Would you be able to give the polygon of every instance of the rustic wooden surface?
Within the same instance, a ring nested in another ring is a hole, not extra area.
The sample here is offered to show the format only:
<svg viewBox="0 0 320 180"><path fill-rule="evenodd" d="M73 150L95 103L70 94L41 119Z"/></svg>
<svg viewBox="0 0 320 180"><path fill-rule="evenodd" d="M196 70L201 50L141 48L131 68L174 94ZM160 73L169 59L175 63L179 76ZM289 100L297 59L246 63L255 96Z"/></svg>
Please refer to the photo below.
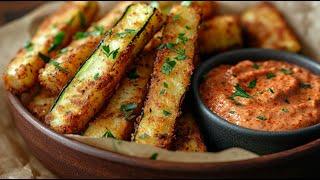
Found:
<svg viewBox="0 0 320 180"><path fill-rule="evenodd" d="M39 6L45 3L47 1L1 1L0 4L0 27L5 24L11 21L21 17L33 10Z"/></svg>

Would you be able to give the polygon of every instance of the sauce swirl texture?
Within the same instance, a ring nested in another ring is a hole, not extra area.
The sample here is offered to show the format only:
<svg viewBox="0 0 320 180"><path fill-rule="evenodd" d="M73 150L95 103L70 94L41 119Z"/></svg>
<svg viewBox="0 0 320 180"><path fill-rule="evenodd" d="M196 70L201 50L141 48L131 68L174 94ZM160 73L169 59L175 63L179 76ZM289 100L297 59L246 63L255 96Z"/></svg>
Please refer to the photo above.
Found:
<svg viewBox="0 0 320 180"><path fill-rule="evenodd" d="M320 122L320 77L299 66L280 61L271 60L258 62L253 62L249 60L244 60L233 66L229 65L222 65L211 70L205 77L200 86L200 92L202 99L209 109L230 122L240 126L252 129L268 131L276 131L293 130L314 125Z"/></svg>

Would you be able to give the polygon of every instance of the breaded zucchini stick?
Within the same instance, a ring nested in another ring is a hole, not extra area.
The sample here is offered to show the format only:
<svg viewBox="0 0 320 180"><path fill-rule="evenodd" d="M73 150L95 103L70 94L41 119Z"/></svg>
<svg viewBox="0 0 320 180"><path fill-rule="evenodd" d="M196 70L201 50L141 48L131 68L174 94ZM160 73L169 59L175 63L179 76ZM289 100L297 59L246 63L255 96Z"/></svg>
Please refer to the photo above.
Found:
<svg viewBox="0 0 320 180"><path fill-rule="evenodd" d="M24 48L20 49L17 54L12 60L8 66L4 78L5 85L7 89L16 94L20 94L33 86L37 82L38 76L38 72L47 62L50 56L53 56L58 50L67 45L76 31L86 28L94 18L98 10L98 6L97 2L66 2L60 9L50 16L41 24L36 33L30 42L26 43Z"/></svg>
<svg viewBox="0 0 320 180"><path fill-rule="evenodd" d="M130 140L131 134L133 130L135 119L141 112L141 109L143 105L147 91L147 87L146 87L153 69L153 65L156 54L154 50L147 50L145 49L140 57L136 59L136 62L133 68L128 72L126 77L122 80L119 87L115 93L110 100L108 104L97 117L94 121L90 123L87 129L84 134L85 136L96 137L103 137L107 136L112 137L123 140Z"/></svg>
<svg viewBox="0 0 320 180"><path fill-rule="evenodd" d="M237 48L242 46L242 37L241 26L238 17L230 15L224 15L220 16L216 16L211 19L206 21L201 24L199 32L199 44L201 54L209 54L216 53L228 50L233 48Z"/></svg>
<svg viewBox="0 0 320 180"><path fill-rule="evenodd" d="M206 152L207 150L201 135L201 133L197 124L191 113L186 112L188 113L183 113L181 117L179 118L177 122L176 133L176 138L174 142L173 143L173 150L179 151L198 152Z"/></svg>
<svg viewBox="0 0 320 180"><path fill-rule="evenodd" d="M275 49L284 50L294 52L299 52L301 49L301 45L293 31L289 26L285 20L282 14L277 10L275 6L270 3L264 2L250 8L244 12L241 16L241 22L247 43L249 46L254 47Z"/></svg>
<svg viewBox="0 0 320 180"><path fill-rule="evenodd" d="M53 60L56 63L47 63L45 68L41 69L39 75L39 80L41 85L46 89L50 91L55 94L58 94L67 83L75 74L79 68L88 57L92 54L96 47L103 38L104 36L121 17L126 8L132 3L130 2L122 2L117 5L113 10L100 20L92 25L86 32L79 32L75 34L74 40L68 47L64 48L60 56Z"/></svg>
<svg viewBox="0 0 320 180"><path fill-rule="evenodd" d="M185 93L189 85L191 76L194 68L193 60L195 56L198 28L200 20L200 14L196 9L182 5L173 7L166 25L163 30L162 44L158 47L161 49L157 52L157 58L154 67L150 88L144 108L143 113L138 119L141 119L134 138L135 142L145 144L150 144L164 148L168 148L174 135L174 130L177 119L180 113L180 105L183 99ZM174 19L174 17L179 14L180 15L179 19Z"/></svg>
<svg viewBox="0 0 320 180"><path fill-rule="evenodd" d="M165 19L158 10L144 3L137 3L129 6L122 17L94 52L76 74L72 80L60 94L48 115L46 117L46 122L54 130L60 133L76 133L83 130L88 122L102 106L106 100L112 96L113 92L123 76L127 68L138 53L142 50L145 45L161 27Z"/></svg>
<svg viewBox="0 0 320 180"><path fill-rule="evenodd" d="M50 92L42 88L37 95L33 97L32 101L27 106L30 112L36 117L41 120L43 120L45 116L49 111L55 100L56 96L56 95L51 94Z"/></svg>

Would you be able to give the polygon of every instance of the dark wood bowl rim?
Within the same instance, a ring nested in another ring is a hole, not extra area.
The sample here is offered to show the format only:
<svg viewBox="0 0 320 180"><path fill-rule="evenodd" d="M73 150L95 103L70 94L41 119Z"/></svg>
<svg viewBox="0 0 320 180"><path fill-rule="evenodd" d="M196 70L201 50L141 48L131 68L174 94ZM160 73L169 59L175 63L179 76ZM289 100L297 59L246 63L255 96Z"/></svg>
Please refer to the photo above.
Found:
<svg viewBox="0 0 320 180"><path fill-rule="evenodd" d="M202 172L207 172L214 169L225 170L237 167L244 167L248 168L253 167L270 165L271 162L283 160L287 160L297 158L309 153L319 150L320 144L320 138L301 146L291 149L273 154L265 155L259 157L246 160L242 160L226 162L206 163L195 163L173 162L158 160L151 160L149 159L131 156L121 154L91 146L66 137L53 131L46 126L38 120L30 113L27 110L22 104L18 98L11 93L7 91L7 97L10 102L17 111L19 113L23 116L26 121L31 124L42 133L54 140L72 149L89 155L95 157L118 163L122 163L127 165L150 169L158 170L181 171Z"/></svg>

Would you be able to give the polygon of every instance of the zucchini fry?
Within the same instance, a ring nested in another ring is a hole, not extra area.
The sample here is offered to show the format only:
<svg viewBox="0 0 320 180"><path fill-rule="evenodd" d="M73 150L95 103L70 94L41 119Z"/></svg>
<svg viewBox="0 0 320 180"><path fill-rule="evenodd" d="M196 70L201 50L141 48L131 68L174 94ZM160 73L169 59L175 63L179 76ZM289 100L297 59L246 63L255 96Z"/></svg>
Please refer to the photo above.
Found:
<svg viewBox="0 0 320 180"><path fill-rule="evenodd" d="M159 47L160 49L157 53L157 58L154 67L150 88L144 108L143 113L139 118L140 122L134 137L135 142L145 144L150 144L164 148L168 148L174 135L176 120L180 113L180 105L183 100L184 95L189 85L194 66L193 61L195 56L198 28L197 30L200 20L200 14L196 9L182 5L173 7L166 25L164 28L163 33L162 43ZM179 13L179 19L173 18Z"/></svg>
<svg viewBox="0 0 320 180"><path fill-rule="evenodd" d="M94 18L98 8L97 2L67 2L57 12L45 19L38 29L35 35L30 42L26 43L25 47L20 49L8 66L3 78L7 89L16 94L20 94L33 86L37 82L38 76L38 72L45 64L50 59L46 56L54 56L58 50L67 45L71 39L74 33L80 29L84 29Z"/></svg>
<svg viewBox="0 0 320 180"><path fill-rule="evenodd" d="M153 63L156 55L154 50L150 51L145 49L140 58L136 59L136 62L134 66L124 79L121 82L119 87L115 93L110 100L108 104L92 123L90 123L87 129L84 134L85 136L96 137L100 137L109 136L113 137L117 139L126 140L130 140L130 136L134 128L134 122L136 117L141 113L141 109L147 92L147 84L151 75L153 68Z"/></svg>
<svg viewBox="0 0 320 180"><path fill-rule="evenodd" d="M53 104L56 97L57 96L50 93L50 92L42 88L41 88L38 94L35 96L33 98L29 104L27 106L30 112L36 117L41 120L43 120L46 114L49 112L50 108Z"/></svg>
<svg viewBox="0 0 320 180"><path fill-rule="evenodd" d="M56 63L47 63L45 68L41 69L39 73L39 80L41 85L46 89L50 91L55 94L58 94L68 82L75 74L79 68L89 56L90 56L108 31L121 17L126 8L132 3L130 2L122 2L117 5L114 9L103 18L96 23L95 23L85 32L79 32L75 34L74 40L68 47L64 48L60 56L53 61Z"/></svg>
<svg viewBox="0 0 320 180"><path fill-rule="evenodd" d="M201 133L197 124L191 113L183 113L181 117L179 118L177 122L176 133L176 138L174 142L173 143L173 150L179 151L198 152L206 152L207 150L201 135Z"/></svg>
<svg viewBox="0 0 320 180"><path fill-rule="evenodd" d="M245 11L241 16L241 22L245 36L247 45L253 47L266 48L284 50L294 52L299 52L301 49L301 45L293 31L289 26L285 20L282 14L277 10L275 6L270 3L265 2L257 5Z"/></svg>
<svg viewBox="0 0 320 180"><path fill-rule="evenodd" d="M94 52L79 70L72 80L60 94L48 115L46 117L46 122L54 130L60 133L77 133L84 129L87 123L102 106L106 100L110 98L125 73L127 68L135 57L143 48L146 44L161 27L165 19L158 10L144 3L137 3L129 6L122 17Z"/></svg>
<svg viewBox="0 0 320 180"><path fill-rule="evenodd" d="M239 20L236 16L226 15L216 16L209 20L201 24L199 32L199 36L200 54L209 54L216 53L228 50L233 48L237 48L242 46L242 37L241 26Z"/></svg>

